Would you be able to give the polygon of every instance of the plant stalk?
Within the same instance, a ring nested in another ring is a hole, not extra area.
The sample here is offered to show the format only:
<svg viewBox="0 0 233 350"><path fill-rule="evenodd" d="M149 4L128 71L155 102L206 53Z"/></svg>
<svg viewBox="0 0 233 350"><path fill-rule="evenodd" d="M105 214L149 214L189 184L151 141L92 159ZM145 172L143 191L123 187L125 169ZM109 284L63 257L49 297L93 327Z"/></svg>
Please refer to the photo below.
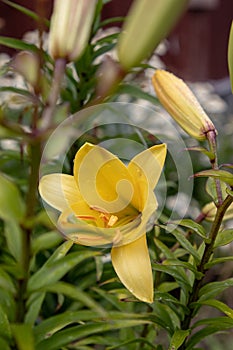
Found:
<svg viewBox="0 0 233 350"><path fill-rule="evenodd" d="M206 270L205 266L208 262L213 252L214 244L216 240L224 215L226 211L233 201L233 196L228 195L223 202L222 205L217 208L215 219L211 227L209 238L210 238L209 242L205 244L205 248L200 264L196 269L204 275L200 280L196 279L194 282L193 288L188 300L187 305L190 311L182 322L181 327L182 330L185 330L189 328L191 320L195 315L195 310L191 311L191 304L197 301L200 289L202 285L205 275ZM185 343L178 349L181 350L185 350Z"/></svg>

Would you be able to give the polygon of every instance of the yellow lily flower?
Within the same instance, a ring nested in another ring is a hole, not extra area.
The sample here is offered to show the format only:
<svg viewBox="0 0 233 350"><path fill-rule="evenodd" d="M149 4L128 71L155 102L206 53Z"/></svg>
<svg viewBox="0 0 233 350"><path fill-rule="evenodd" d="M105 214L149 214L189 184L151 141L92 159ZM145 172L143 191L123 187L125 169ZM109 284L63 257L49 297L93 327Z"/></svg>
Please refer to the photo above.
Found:
<svg viewBox="0 0 233 350"><path fill-rule="evenodd" d="M61 212L58 221L58 227L67 238L72 240L76 243L88 246L111 246L111 257L113 266L120 280L130 292L140 300L151 303L153 299L153 280L150 259L146 239L146 233L157 208L157 202L153 190L159 179L164 163L166 155L166 144L156 145L142 152L134 157L127 166L114 155L100 146L85 143L77 152L74 161L74 176L63 174L51 174L43 176L40 181L39 190L41 197L51 206Z"/></svg>
<svg viewBox="0 0 233 350"><path fill-rule="evenodd" d="M217 136L217 131L213 123L204 111L196 98L184 81L171 73L164 70L156 70L152 80L153 85L158 98L163 106L175 121L191 136L201 141L206 140L208 132L214 132Z"/></svg>

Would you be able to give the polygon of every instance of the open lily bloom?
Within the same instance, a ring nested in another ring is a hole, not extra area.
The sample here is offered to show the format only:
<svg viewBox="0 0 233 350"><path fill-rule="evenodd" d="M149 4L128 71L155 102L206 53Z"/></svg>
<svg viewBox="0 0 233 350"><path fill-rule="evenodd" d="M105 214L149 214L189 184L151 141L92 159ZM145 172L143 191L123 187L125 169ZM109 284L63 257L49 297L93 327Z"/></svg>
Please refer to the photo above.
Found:
<svg viewBox="0 0 233 350"><path fill-rule="evenodd" d="M157 202L153 191L159 179L164 163L166 155L166 144L156 145L142 152L134 157L127 166L114 155L102 147L86 143L77 152L74 161L74 176L63 174L51 174L43 176L40 181L39 188L41 197L51 206L61 212L58 221L58 227L67 238L72 240L76 243L88 246L111 246L111 253L112 263L118 276L127 289L140 300L148 302L153 302L153 280L150 259L146 239L146 233L149 224L157 208Z"/></svg>

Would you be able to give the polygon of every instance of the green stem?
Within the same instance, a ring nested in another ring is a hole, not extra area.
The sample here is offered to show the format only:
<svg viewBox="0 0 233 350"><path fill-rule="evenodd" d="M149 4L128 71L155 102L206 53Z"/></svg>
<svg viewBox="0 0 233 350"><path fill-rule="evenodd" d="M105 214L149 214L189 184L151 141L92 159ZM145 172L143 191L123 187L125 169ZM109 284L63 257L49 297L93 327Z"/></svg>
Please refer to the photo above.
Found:
<svg viewBox="0 0 233 350"><path fill-rule="evenodd" d="M233 201L233 196L228 195L223 202L222 205L217 208L216 216L211 228L209 236L210 239L208 243L205 244L205 249L200 263L197 269L199 272L203 273L203 277L197 281L197 278L194 282L193 288L188 300L187 305L190 311L183 321L181 325L181 330L185 330L189 328L191 320L195 315L195 310L191 311L191 304L197 301L200 289L202 285L205 275L206 270L205 266L209 260L213 252L214 245L225 213L226 211ZM181 350L185 350L185 343L178 349Z"/></svg>
<svg viewBox="0 0 233 350"><path fill-rule="evenodd" d="M29 182L28 191L26 199L26 212L25 217L21 226L22 230L22 268L24 272L23 278L19 281L18 300L18 307L17 322L23 322L26 310L25 299L27 284L29 276L29 272L31 252L31 237L33 228L32 226L32 222L35 212L37 201L37 192L39 175L39 171L41 155L41 144L38 142L30 145L31 157L31 169L29 177Z"/></svg>
<svg viewBox="0 0 233 350"><path fill-rule="evenodd" d="M55 62L54 73L51 90L48 100L47 105L44 110L42 116L42 129L44 130L48 130L52 125L53 121L54 111L56 107L56 103L58 99L61 88L62 82L64 76L66 65L66 60L62 58L55 60Z"/></svg>
<svg viewBox="0 0 233 350"><path fill-rule="evenodd" d="M24 220L21 226L22 228L22 258L23 256L22 266L24 274L23 278L19 280L18 299L18 305L17 322L23 322L26 311L26 293L29 274L31 251L31 238L33 231L33 220L35 213L37 201L40 162L42 151L42 142L40 136L40 132L45 132L46 133L53 123L54 110L55 110L61 87L62 80L64 75L66 63L64 59L60 59L55 62L55 66L53 82L47 105L42 114L42 125L40 129L38 127L38 113L35 115L33 123L33 128L30 133L29 144L30 148L31 164L29 179L28 191L26 199L26 212Z"/></svg>

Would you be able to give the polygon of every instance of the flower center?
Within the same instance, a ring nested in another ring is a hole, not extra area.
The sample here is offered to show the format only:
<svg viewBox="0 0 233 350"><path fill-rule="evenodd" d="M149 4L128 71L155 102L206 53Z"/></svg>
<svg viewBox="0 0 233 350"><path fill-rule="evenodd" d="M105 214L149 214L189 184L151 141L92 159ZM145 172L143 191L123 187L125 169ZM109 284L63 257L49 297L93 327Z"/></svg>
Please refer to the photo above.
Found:
<svg viewBox="0 0 233 350"><path fill-rule="evenodd" d="M103 221L104 227L110 228L108 227L113 227L118 220L119 219L118 216L114 215L113 215L109 213L103 208L96 206L93 206L89 207L93 210L94 210L99 213L99 218Z"/></svg>

